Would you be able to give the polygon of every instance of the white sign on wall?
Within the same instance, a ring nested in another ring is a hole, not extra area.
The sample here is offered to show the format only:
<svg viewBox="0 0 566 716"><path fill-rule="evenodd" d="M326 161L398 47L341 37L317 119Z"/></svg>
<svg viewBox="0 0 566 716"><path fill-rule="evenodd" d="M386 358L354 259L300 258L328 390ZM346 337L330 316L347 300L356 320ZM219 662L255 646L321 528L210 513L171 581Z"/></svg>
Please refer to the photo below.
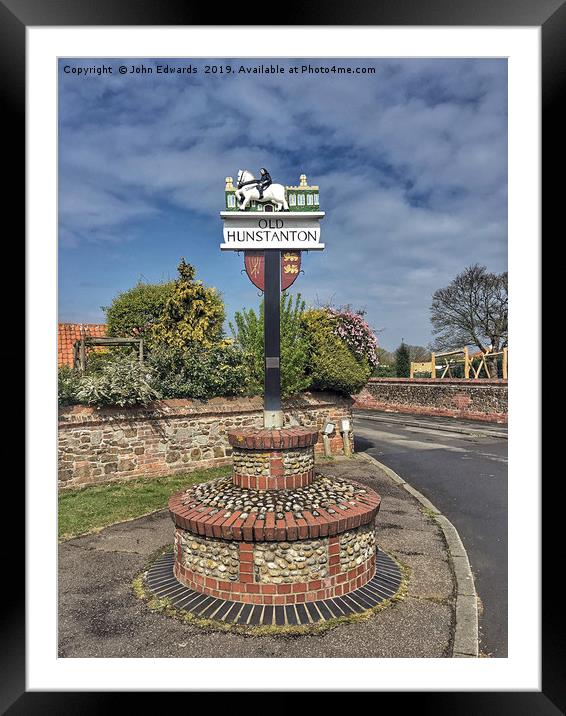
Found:
<svg viewBox="0 0 566 716"><path fill-rule="evenodd" d="M313 250L323 250L325 245L320 242L320 221L324 216L325 212L235 212L225 211L220 213L224 223L223 236L225 241L220 246L221 250L263 250L267 249L308 251Z"/></svg>

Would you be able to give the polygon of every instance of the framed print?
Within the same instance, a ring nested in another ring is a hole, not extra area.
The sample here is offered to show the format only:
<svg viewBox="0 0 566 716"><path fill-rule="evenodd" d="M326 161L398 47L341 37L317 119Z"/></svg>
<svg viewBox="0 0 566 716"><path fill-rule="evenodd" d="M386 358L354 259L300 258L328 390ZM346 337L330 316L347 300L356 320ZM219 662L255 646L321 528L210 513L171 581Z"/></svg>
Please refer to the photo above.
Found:
<svg viewBox="0 0 566 716"><path fill-rule="evenodd" d="M228 8L221 24L209 24L211 12L174 3L69 4L1 2L6 105L14 109L9 134L26 163L27 356L27 469L25 502L27 550L7 549L22 588L6 591L3 706L7 713L101 709L121 691L400 691L434 711L558 713L564 707L555 606L548 590L543 610L538 574L542 553L550 564L556 548L548 538L540 545L540 527L554 520L549 504L542 523L540 456L540 110L545 132L545 170L555 162L556 104L563 74L564 7L560 2L406 5L401 8L287 7L282 18L268 18L255 7L253 21ZM473 350L463 333L451 332L443 349L422 322L439 327L456 300L454 291L441 308L442 288L463 284L464 267L494 288L486 322L494 323L495 302L505 294L504 329ZM325 320L335 326L329 365L349 359L339 378L322 371L326 355L315 339ZM121 311L131 300L160 308L150 322L130 327ZM418 391L431 391L452 377L451 395L424 413ZM309 367L290 376L287 329L307 337L293 360ZM502 439L507 421L507 369L518 346L509 394L509 484ZM438 555L409 542L410 518ZM411 480L401 452L423 450ZM20 184L11 181L9 205L25 207ZM428 461L445 481L418 483ZM507 264L509 271L511 349L507 341ZM197 320L189 309L188 294L205 307ZM410 388L401 388L403 345ZM458 492L465 493L469 509L454 510ZM490 397L477 400L477 380L483 380ZM379 543L380 518L392 537ZM392 438L395 420L410 432ZM377 477L356 482L362 470ZM363 366L358 382L346 380ZM188 415L187 400L201 412Z"/></svg>

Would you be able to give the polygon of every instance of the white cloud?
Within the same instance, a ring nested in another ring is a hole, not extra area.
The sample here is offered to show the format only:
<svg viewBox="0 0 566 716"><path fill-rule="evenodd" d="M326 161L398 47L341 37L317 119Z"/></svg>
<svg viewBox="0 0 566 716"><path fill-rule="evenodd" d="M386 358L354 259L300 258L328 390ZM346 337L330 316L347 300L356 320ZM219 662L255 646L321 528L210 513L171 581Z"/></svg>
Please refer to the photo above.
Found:
<svg viewBox="0 0 566 716"><path fill-rule="evenodd" d="M340 292L338 303L367 303L369 319L376 325L422 322L421 336L427 336L430 294L470 263L485 262L494 270L504 270L506 247L506 74L503 61L427 60L376 60L376 77L296 77L279 75L221 78L168 78L149 76L126 78L117 76L79 81L67 75L62 76L59 197L62 239L78 251L83 241L118 240L160 212L184 210L216 221L222 198L224 176L246 167L268 166L276 181L295 182L302 170L321 186L321 199L328 212L324 227L327 254L307 263L318 294ZM314 298L314 287L296 287ZM418 338L403 336L413 344Z"/></svg>

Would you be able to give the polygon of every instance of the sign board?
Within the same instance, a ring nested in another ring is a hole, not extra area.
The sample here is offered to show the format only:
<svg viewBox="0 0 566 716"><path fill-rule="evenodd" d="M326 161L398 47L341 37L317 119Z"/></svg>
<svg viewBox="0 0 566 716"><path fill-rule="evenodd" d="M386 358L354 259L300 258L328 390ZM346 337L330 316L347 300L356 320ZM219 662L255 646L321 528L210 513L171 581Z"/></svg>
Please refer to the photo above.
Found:
<svg viewBox="0 0 566 716"><path fill-rule="evenodd" d="M265 261L264 252L260 251L245 251L244 258L246 273L254 285L262 291L265 291ZM293 283L300 273L301 259L301 252L285 251L281 253L281 291L287 290Z"/></svg>
<svg viewBox="0 0 566 716"><path fill-rule="evenodd" d="M220 245L221 250L264 250L273 249L281 251L289 250L300 251L323 250L325 245L320 242L320 221L324 216L325 212L238 212L224 211L220 213L224 223L223 236L225 241Z"/></svg>

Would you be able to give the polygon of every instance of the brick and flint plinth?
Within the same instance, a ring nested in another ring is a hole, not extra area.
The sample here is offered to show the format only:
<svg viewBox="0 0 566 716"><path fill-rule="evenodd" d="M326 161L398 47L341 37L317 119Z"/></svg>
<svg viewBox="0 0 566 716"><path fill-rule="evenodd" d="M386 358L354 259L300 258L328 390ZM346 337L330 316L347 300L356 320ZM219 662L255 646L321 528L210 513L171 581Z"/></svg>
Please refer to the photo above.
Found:
<svg viewBox="0 0 566 716"><path fill-rule="evenodd" d="M316 472L314 464L314 446L319 436L318 432L305 428L285 428L278 430L243 430L230 432L228 436L233 450L234 468L231 476L195 486L173 496L168 505L176 527L174 573L179 581L190 588L218 598L258 604L291 604L340 596L361 587L374 577L376 565L375 520L381 499L373 490L356 483Z"/></svg>

